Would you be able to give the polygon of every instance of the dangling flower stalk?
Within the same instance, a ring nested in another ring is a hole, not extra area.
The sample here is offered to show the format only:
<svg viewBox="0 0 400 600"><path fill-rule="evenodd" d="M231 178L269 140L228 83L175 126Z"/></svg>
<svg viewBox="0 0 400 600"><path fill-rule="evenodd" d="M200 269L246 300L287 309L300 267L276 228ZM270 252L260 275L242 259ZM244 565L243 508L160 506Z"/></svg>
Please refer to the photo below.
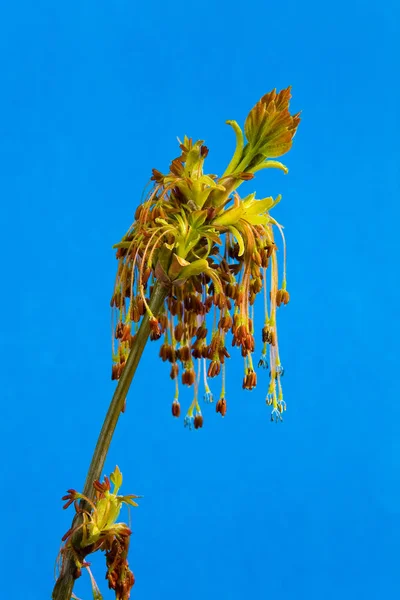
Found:
<svg viewBox="0 0 400 600"><path fill-rule="evenodd" d="M257 295L263 291L265 316L261 334L263 346L258 366L270 370L270 380L266 388L266 403L272 407L271 420L280 421L285 408L281 379L284 373L278 348L277 309L289 301L286 277L286 245L282 227L269 213L282 197L257 199L255 192L243 198L235 191L245 181L250 181L260 169L277 168L287 173L287 167L274 159L289 151L300 120L299 114L291 115L289 111L290 87L278 93L274 90L261 98L248 115L243 131L235 121L227 121L236 134L236 150L222 177L202 172L208 149L201 140L194 142L186 136L180 144L181 154L171 162L169 173L164 174L153 168L152 189L136 210L134 222L120 242L115 245L118 267L111 303L113 314L112 378L119 381L101 432L87 477L81 503L84 513L78 511L66 546L62 552L62 567L53 595L54 600L70 600L74 581L82 565L77 562L87 519L95 519L95 509L89 505L97 496L93 484L100 478L108 448L120 413L124 410L126 397L135 371L148 338L153 341L164 337L159 353L162 360L171 364L170 378L176 382L171 411L174 417L180 417L179 382L194 389L193 399L187 409L183 424L190 429L200 429L203 425L199 386L204 381L204 403L214 402L209 381L222 374L222 390L215 409L224 417L227 410L225 391L226 360L230 357L226 345L231 334L231 346L240 348L244 363L243 389L252 391L258 383L253 358L255 347L254 303ZM120 540L95 549L107 549L108 565L114 562L123 545ZM283 242L283 276L280 281L274 227L278 230ZM128 600L131 591L125 589L117 599Z"/></svg>

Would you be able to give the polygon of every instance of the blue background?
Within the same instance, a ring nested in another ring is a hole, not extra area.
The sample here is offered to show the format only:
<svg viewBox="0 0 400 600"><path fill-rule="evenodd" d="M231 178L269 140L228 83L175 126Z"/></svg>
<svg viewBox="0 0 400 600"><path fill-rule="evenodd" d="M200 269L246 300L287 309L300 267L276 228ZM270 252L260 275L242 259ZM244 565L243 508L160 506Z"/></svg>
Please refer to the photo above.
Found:
<svg viewBox="0 0 400 600"><path fill-rule="evenodd" d="M0 156L2 283L2 418L0 437L3 482L2 519L2 598L49 598L53 583L53 562L74 510L62 511L60 497L68 487L82 488L93 447L114 387L110 379L110 300L116 265L112 246L127 230L152 166L164 171L178 152L176 137L186 134L207 140L209 172L222 173L232 154L235 139L225 119L242 120L261 95L275 87L293 86L292 111L302 110L302 121L291 152L283 158L291 172L262 171L246 191L257 189L259 196L284 194L274 214L285 227L288 243L288 284L292 300L279 315L280 344L285 373L284 386L288 408L283 425L271 424L265 402L266 376L251 394L241 391L241 362L237 354L228 369L228 414L222 421L213 406L204 408L204 429L191 433L169 415L174 390L155 344L147 347L110 451L106 473L118 463L125 477L124 491L145 496L132 512L133 540L130 560L137 582L131 598L240 599L392 599L399 595L398 553L400 490L397 275L398 247L398 79L396 61L399 10L396 2L212 2L136 3L122 0L54 2L36 0L2 4L0 19ZM102 556L93 562L93 571L107 599ZM91 596L86 572L74 590L81 599Z"/></svg>

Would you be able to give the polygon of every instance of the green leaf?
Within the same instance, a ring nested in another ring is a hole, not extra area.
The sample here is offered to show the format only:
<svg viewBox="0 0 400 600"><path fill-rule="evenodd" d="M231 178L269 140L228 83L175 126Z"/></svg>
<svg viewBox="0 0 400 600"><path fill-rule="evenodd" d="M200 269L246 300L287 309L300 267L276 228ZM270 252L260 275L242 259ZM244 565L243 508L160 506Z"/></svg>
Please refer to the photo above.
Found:
<svg viewBox="0 0 400 600"><path fill-rule="evenodd" d="M120 242L118 243L113 245L112 247L113 249L124 248L129 248L132 244L132 242Z"/></svg>
<svg viewBox="0 0 400 600"><path fill-rule="evenodd" d="M118 466L118 464L115 468L113 473L111 473L110 478L111 482L114 484L114 488L113 493L117 495L118 491L122 484L123 478L122 479L122 474Z"/></svg>
<svg viewBox="0 0 400 600"><path fill-rule="evenodd" d="M255 173L256 172L262 169L271 168L277 168L281 170L286 174L288 173L288 168L280 162L271 160L266 160L266 161L262 163L251 169L251 172Z"/></svg>
<svg viewBox="0 0 400 600"><path fill-rule="evenodd" d="M266 109L266 105L260 100L253 108L249 113L245 121L244 130L245 128L245 134L247 139L254 148L263 134L263 130L267 122L268 118L268 113Z"/></svg>
<svg viewBox="0 0 400 600"><path fill-rule="evenodd" d="M203 225L207 217L208 210L198 210L193 212L192 212L189 217L189 221L190 225L194 228L197 228Z"/></svg>
<svg viewBox="0 0 400 600"><path fill-rule="evenodd" d="M243 237L235 227L231 225L231 226L228 227L229 231L232 233L239 245L239 251L238 256L242 256L244 253L245 249Z"/></svg>
<svg viewBox="0 0 400 600"><path fill-rule="evenodd" d="M187 279L190 277L203 273L208 267L208 263L206 259L199 259L189 264L182 269L179 275L179 279Z"/></svg>
<svg viewBox="0 0 400 600"><path fill-rule="evenodd" d="M222 177L224 177L234 172L235 168L237 167L241 160L244 146L244 138L242 130L236 121L232 120L229 120L225 122L234 129L236 136L236 146L234 154L229 164Z"/></svg>
<svg viewBox="0 0 400 600"><path fill-rule="evenodd" d="M254 200L246 206L245 203L245 213L243 218L247 219L247 216L264 214L266 212L274 205L274 201L272 197L268 197L263 199L258 200Z"/></svg>
<svg viewBox="0 0 400 600"><path fill-rule="evenodd" d="M236 224L243 215L245 209L242 202L237 206L235 206L225 211L220 215L213 220L212 224L218 226L227 226Z"/></svg>
<svg viewBox="0 0 400 600"><path fill-rule="evenodd" d="M139 505L132 499L135 498L139 498L142 496L131 495L127 495L129 496L124 496L122 499L123 502L132 506L136 507Z"/></svg>

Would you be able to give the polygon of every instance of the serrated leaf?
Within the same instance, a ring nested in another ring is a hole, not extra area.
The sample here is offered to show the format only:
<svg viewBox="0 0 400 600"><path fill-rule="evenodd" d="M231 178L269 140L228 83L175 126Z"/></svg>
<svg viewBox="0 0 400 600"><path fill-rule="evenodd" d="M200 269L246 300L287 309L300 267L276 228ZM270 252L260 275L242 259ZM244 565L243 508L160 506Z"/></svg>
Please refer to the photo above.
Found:
<svg viewBox="0 0 400 600"><path fill-rule="evenodd" d="M250 144L255 147L262 134L264 128L267 121L268 115L265 103L260 100L253 108L249 113L245 121L244 129L246 137Z"/></svg>
<svg viewBox="0 0 400 600"><path fill-rule="evenodd" d="M245 132L251 148L249 155L253 158L257 153L261 153L266 157L274 158L280 156L289 150L298 125L300 121L299 114L291 115L289 111L290 87L277 94L275 90L263 96L250 112L245 123Z"/></svg>
<svg viewBox="0 0 400 600"><path fill-rule="evenodd" d="M263 153L267 156L271 158L279 157L285 154L291 149L292 145L292 141L291 139L287 141L280 141L268 145L263 149Z"/></svg>

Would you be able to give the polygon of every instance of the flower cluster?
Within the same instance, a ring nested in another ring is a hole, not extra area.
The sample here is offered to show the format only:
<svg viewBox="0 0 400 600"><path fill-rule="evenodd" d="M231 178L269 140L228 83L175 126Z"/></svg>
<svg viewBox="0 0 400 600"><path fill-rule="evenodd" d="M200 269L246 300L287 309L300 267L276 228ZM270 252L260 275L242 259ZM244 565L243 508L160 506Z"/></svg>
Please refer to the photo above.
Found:
<svg viewBox="0 0 400 600"><path fill-rule="evenodd" d="M225 364L230 355L228 335L232 345L240 350L244 363L243 389L251 390L257 386L257 376L253 360L255 345L254 304L257 295L261 293L264 299L265 319L261 333L262 353L257 366L269 369L270 379L266 401L272 408L271 420L281 420L285 406L281 383L283 372L279 353L276 317L278 308L289 301L286 280L286 246L281 225L271 216L270 211L279 201L281 196L256 199L255 192L241 199L237 190L242 182L253 179L256 172L266 168L277 168L287 173L287 168L275 159L290 150L300 117L289 113L290 87L278 93L274 90L261 98L248 115L243 131L235 121L228 121L236 135L236 151L222 176L206 174L202 170L209 150L201 140L194 142L186 136L180 144L181 154L172 161L168 175L153 168L152 187L146 199L137 208L134 222L120 242L116 244L118 264L115 286L111 302L114 312L113 355L112 378L119 379L135 341L135 335L145 314L150 321L150 340L162 339L159 358L170 363L170 376L175 382L176 389L172 407L172 416L180 416L179 383L194 387L194 396L183 423L189 428L202 428L203 420L199 400L200 380L204 381L204 402L213 402L208 380L221 375L223 387L215 409L224 417L227 407L225 395ZM152 314L150 300L155 284L165 288L165 301L159 314ZM283 238L283 263L281 277L278 272L277 246L275 240L276 230Z"/></svg>
<svg viewBox="0 0 400 600"><path fill-rule="evenodd" d="M138 496L133 495L121 496L117 495L122 483L122 475L117 465L109 480L106 475L103 483L96 480L93 484L95 491L95 498L93 502L85 496L72 489L62 498L66 502L63 508L68 508L73 502L77 514L81 516L82 523L68 530L62 539L64 545L61 551L62 559L69 550L74 558L76 569L75 578L80 577L82 568L86 568L89 572L92 583L94 597L101 599L101 595L90 571L90 564L85 560L88 555L100 550L105 552L107 569L106 576L109 587L115 591L116 600L129 600L131 589L136 581L127 561L131 531L125 523L116 523L122 504L137 506L135 500ZM75 535L78 531L80 535L79 544L75 543ZM111 491L110 479L115 488Z"/></svg>

